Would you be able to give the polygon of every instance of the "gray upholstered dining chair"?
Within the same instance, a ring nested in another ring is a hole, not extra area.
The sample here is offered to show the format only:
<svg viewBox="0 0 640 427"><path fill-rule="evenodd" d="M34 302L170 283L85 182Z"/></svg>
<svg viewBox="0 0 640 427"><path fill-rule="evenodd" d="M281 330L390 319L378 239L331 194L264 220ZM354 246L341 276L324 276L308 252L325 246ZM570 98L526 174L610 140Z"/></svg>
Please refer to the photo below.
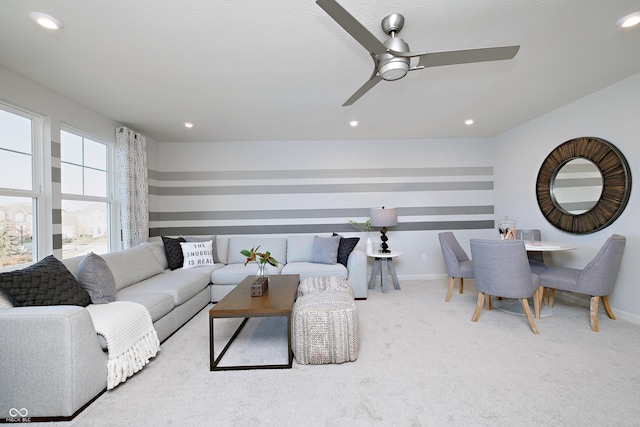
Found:
<svg viewBox="0 0 640 427"><path fill-rule="evenodd" d="M492 296L519 299L526 317L533 334L539 334L531 313L528 298L533 296L536 319L540 314L540 303L542 289L538 275L531 272L523 240L494 240L472 239L470 243L474 269L475 282L478 293L478 298L475 311L471 320L475 323L478 319L485 299Z"/></svg>
<svg viewBox="0 0 640 427"><path fill-rule="evenodd" d="M543 251L527 251L527 255L532 272L538 274L543 271L547 268L544 261ZM541 231L538 229L532 229L534 241L541 241ZM515 239L522 240L522 230L516 228L515 233Z"/></svg>
<svg viewBox="0 0 640 427"><path fill-rule="evenodd" d="M592 331L598 332L598 307L600 299L609 318L615 321L615 317L609 305L608 295L613 291L617 278L627 238L621 235L615 234L607 239L595 257L582 269L563 267L551 267L539 274L541 285L550 289L549 302L551 308L554 303L554 289L590 295L590 319Z"/></svg>
<svg viewBox="0 0 640 427"><path fill-rule="evenodd" d="M451 299L454 283L456 278L460 278L459 294L462 294L464 287L464 278L474 278L473 263L459 243L452 232L443 232L438 234L442 252L447 272L449 276L449 286L445 301L447 302Z"/></svg>

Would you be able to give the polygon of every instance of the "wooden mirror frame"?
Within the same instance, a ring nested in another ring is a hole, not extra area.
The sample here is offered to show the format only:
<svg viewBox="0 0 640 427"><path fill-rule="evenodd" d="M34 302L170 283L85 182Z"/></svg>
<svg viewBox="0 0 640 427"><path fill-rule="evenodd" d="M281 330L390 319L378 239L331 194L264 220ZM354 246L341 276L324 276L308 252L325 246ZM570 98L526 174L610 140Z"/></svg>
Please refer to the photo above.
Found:
<svg viewBox="0 0 640 427"><path fill-rule="evenodd" d="M595 232L605 228L615 221L625 208L629 200L631 189L631 172L625 157L614 145L600 138L586 137L580 137L565 142L554 149L546 158L542 164L538 174L536 185L536 195L539 206L544 216L551 224L560 229L574 234L586 234ZM568 213L558 205L553 194L553 182L561 167L574 158L584 158L590 160L600 170L603 180L603 186L600 198L594 207L588 211L577 215Z"/></svg>

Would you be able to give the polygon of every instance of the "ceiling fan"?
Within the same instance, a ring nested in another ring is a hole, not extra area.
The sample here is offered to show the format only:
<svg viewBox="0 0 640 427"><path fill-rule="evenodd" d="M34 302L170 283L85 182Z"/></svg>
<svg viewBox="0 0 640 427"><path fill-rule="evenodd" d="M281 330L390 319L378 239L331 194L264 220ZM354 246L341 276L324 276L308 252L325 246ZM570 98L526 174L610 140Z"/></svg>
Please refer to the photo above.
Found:
<svg viewBox="0 0 640 427"><path fill-rule="evenodd" d="M512 59L519 50L520 45L461 50L434 52L410 52L408 44L397 35L404 26L404 17L397 13L386 16L381 23L383 31L390 37L382 43L347 11L334 0L316 0L317 4L365 48L370 54L374 62L374 69L369 80L354 93L342 106L347 106L351 105L382 80L392 81L400 79L405 76L407 72L437 66ZM412 58L420 58L416 66L410 64Z"/></svg>

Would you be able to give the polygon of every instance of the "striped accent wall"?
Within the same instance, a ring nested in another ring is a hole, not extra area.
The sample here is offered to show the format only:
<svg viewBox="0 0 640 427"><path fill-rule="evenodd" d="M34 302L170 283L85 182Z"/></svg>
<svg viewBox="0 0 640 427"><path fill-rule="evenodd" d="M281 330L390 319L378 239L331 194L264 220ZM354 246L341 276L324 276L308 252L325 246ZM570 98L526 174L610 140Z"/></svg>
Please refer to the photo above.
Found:
<svg viewBox="0 0 640 427"><path fill-rule="evenodd" d="M349 220L362 222L369 218L369 207L389 206L398 208L399 224L393 227L394 231L482 229L494 229L493 183L493 168L489 166L453 166L449 167L342 169L194 171L149 171L150 217L150 235L233 234L289 234L302 233L359 232L356 228L348 224Z"/></svg>

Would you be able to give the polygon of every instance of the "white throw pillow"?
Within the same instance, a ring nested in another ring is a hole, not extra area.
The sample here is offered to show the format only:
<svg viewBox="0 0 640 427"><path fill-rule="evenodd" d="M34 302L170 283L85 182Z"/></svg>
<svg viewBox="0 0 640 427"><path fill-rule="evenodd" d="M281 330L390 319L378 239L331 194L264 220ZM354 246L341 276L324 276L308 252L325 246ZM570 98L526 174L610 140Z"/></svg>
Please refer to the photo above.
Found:
<svg viewBox="0 0 640 427"><path fill-rule="evenodd" d="M213 242L211 239L207 241L199 242L180 242L184 258L183 269L206 266L210 266L214 265L212 246Z"/></svg>

